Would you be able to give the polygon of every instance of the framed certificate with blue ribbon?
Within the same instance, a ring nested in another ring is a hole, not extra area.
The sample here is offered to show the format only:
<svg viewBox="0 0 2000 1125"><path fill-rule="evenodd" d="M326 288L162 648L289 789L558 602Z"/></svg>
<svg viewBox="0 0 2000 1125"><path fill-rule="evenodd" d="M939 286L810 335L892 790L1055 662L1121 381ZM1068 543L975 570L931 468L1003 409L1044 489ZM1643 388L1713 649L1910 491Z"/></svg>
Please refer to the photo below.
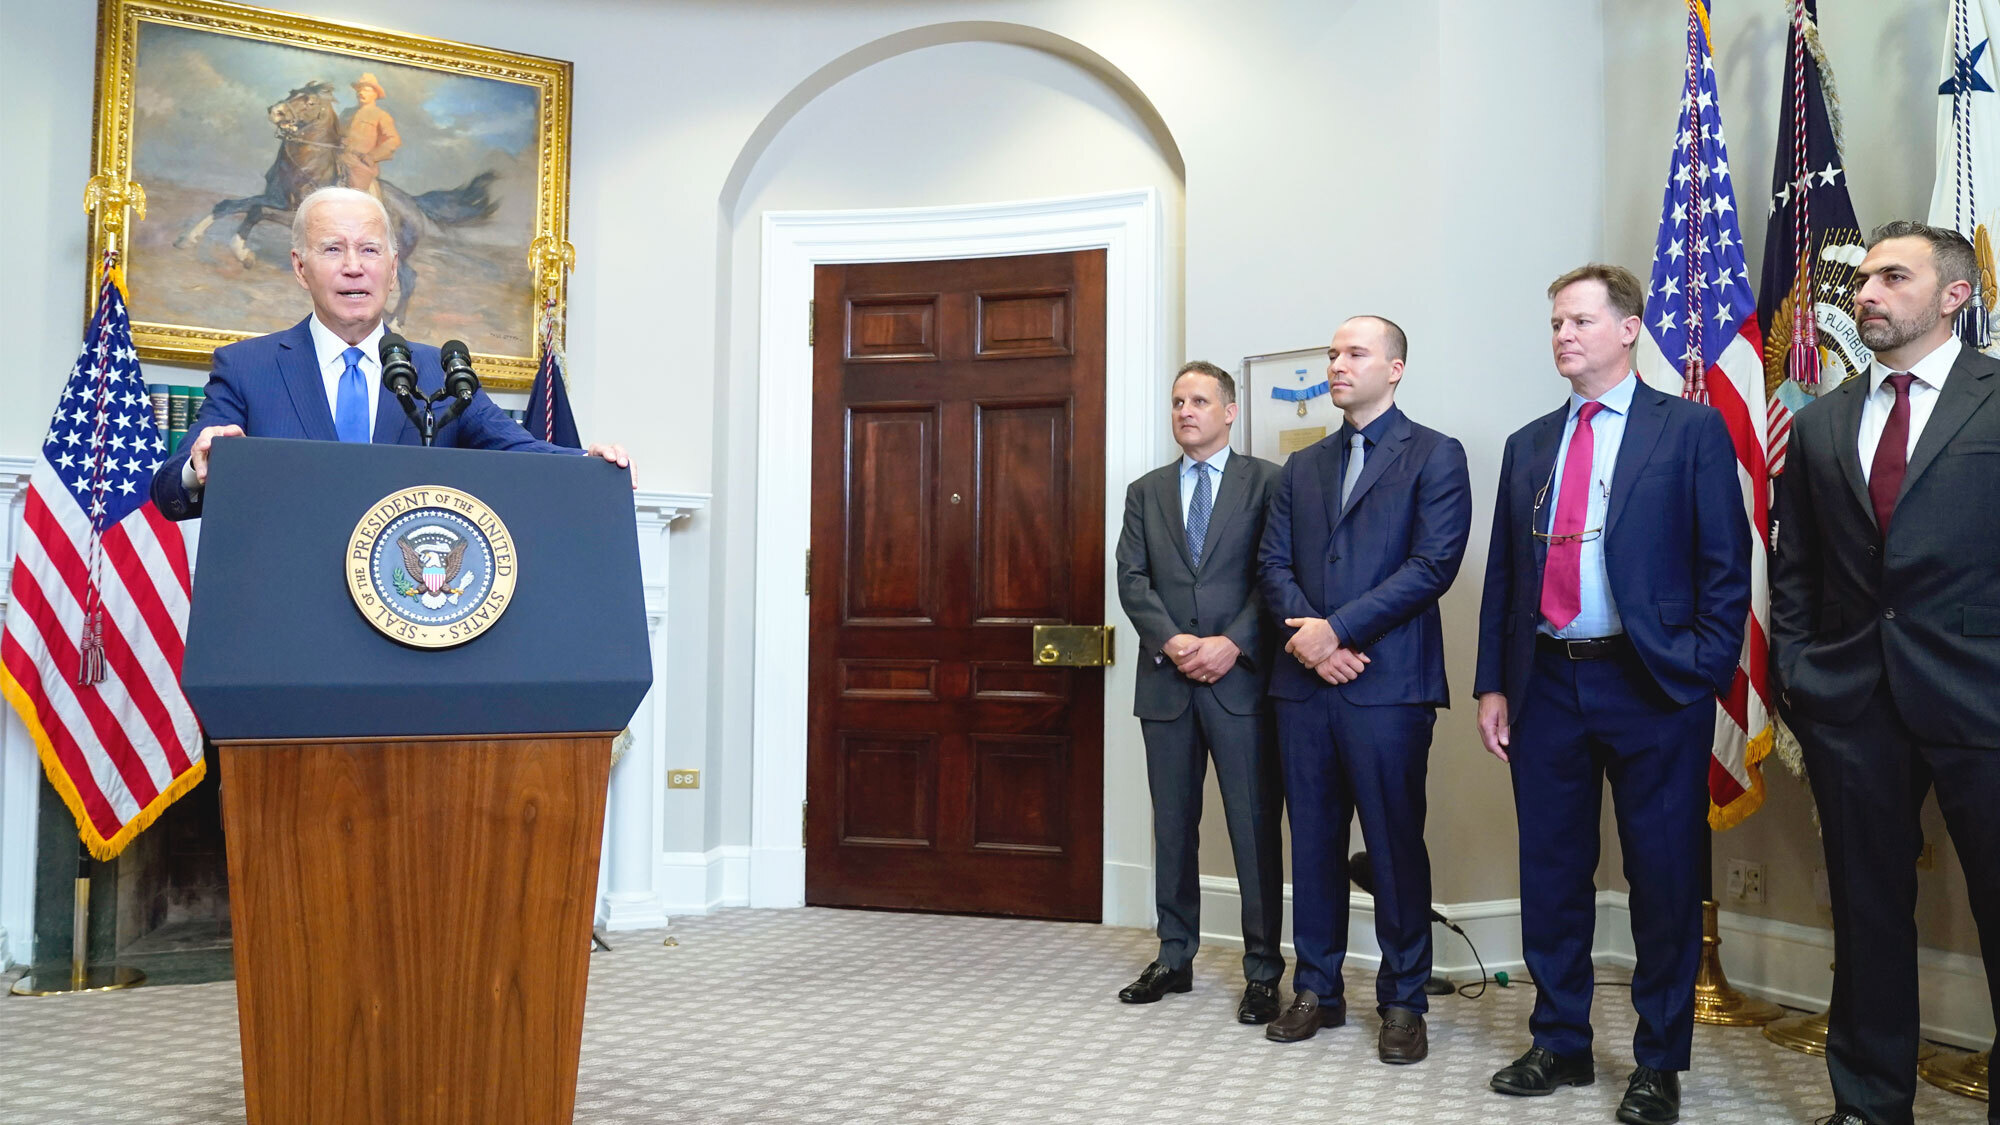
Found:
<svg viewBox="0 0 2000 1125"><path fill-rule="evenodd" d="M1245 357L1239 370L1237 444L1252 455L1281 463L1293 452L1312 445L1338 429L1342 412L1330 402L1328 394L1326 348L1314 347Z"/></svg>

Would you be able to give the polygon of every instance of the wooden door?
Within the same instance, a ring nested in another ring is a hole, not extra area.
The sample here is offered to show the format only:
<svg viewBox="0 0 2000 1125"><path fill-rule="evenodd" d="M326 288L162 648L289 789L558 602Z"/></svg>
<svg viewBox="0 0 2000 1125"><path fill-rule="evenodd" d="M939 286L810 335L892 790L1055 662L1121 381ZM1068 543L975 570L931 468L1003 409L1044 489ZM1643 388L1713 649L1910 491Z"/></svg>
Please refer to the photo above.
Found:
<svg viewBox="0 0 2000 1125"><path fill-rule="evenodd" d="M1035 666L1030 640L1034 624L1101 624L1104 604L1104 252L1091 251L989 259L818 267L815 289L806 898L808 903L1097 920L1101 915L1103 671Z"/></svg>

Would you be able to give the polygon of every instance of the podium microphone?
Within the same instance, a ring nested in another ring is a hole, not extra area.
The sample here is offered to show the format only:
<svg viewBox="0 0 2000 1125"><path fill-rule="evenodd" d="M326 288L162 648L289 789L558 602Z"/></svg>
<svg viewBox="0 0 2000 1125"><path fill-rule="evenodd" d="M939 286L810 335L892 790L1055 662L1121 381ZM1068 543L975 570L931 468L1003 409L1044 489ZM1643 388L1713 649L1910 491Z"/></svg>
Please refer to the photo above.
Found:
<svg viewBox="0 0 2000 1125"><path fill-rule="evenodd" d="M480 388L480 382L472 366L468 347L461 340L447 340L440 348L440 358L445 374L445 394L464 403L469 403Z"/></svg>
<svg viewBox="0 0 2000 1125"><path fill-rule="evenodd" d="M382 384L401 399L408 400L416 394L417 376L409 344L405 338L395 332L385 332L380 341L378 351L382 369Z"/></svg>

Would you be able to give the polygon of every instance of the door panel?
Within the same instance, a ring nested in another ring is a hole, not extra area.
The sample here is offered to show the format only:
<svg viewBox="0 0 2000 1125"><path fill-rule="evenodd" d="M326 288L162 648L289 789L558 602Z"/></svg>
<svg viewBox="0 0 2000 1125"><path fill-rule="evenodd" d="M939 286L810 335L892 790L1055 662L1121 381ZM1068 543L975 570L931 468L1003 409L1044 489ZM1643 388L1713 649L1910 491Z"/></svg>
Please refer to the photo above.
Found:
<svg viewBox="0 0 2000 1125"><path fill-rule="evenodd" d="M1104 253L1097 251L994 259L820 267L816 275L815 317L807 883L808 903L1097 920L1101 910L1103 676L1101 670L1036 667L1030 649L1034 624L1103 623Z"/></svg>

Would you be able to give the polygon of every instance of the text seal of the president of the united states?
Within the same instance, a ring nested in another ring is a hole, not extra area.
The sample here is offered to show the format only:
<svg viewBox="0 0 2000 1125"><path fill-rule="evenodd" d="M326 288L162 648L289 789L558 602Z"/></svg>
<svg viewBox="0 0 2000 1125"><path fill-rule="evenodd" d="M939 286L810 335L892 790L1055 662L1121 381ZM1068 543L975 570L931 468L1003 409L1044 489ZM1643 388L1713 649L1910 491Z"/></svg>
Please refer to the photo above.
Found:
<svg viewBox="0 0 2000 1125"><path fill-rule="evenodd" d="M377 630L402 643L423 648L444 648L464 643L490 628L512 602L518 563L510 533L497 514L475 497L451 487L427 485L399 489L372 505L355 526L344 561L349 590L362 614Z"/></svg>

